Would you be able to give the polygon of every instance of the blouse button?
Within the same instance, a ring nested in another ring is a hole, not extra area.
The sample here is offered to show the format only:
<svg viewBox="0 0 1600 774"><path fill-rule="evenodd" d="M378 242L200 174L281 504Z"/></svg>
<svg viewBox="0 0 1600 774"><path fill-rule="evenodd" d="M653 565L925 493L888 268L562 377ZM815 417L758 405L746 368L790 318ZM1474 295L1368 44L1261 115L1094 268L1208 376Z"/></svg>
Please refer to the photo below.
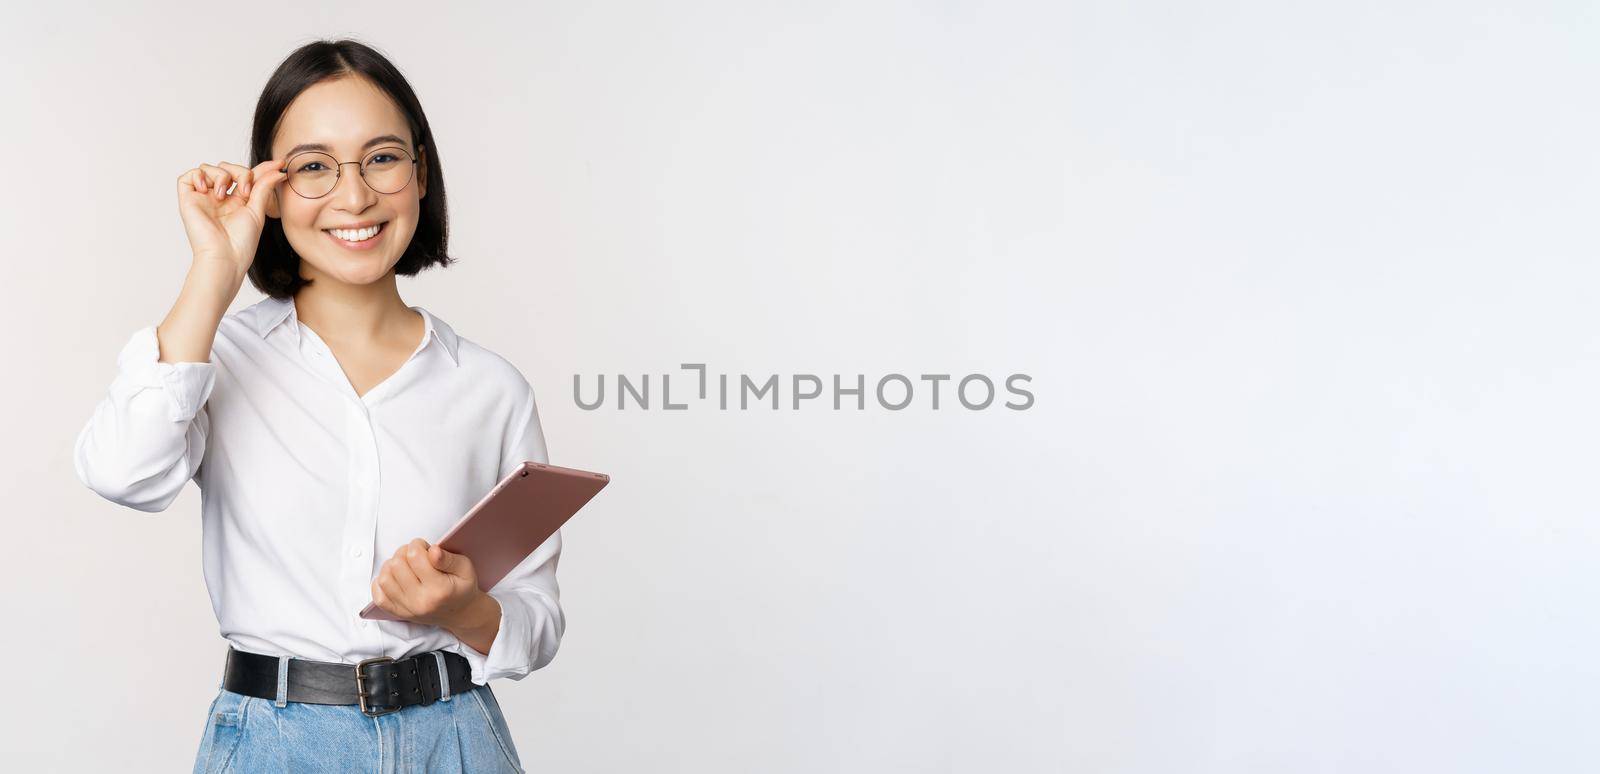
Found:
<svg viewBox="0 0 1600 774"><path fill-rule="evenodd" d="M357 547L352 549L352 555L358 557L363 557L364 551L361 547Z"/></svg>

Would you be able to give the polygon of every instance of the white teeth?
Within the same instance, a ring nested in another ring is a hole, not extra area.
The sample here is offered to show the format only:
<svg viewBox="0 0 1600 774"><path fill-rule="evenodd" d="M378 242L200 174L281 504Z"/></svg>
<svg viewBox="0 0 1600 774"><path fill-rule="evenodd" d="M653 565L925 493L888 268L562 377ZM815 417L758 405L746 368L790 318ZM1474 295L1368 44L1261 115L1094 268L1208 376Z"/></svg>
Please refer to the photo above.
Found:
<svg viewBox="0 0 1600 774"><path fill-rule="evenodd" d="M371 238L377 234L382 224L354 230L336 229L329 229L328 232L341 239L347 241L355 242L364 241Z"/></svg>

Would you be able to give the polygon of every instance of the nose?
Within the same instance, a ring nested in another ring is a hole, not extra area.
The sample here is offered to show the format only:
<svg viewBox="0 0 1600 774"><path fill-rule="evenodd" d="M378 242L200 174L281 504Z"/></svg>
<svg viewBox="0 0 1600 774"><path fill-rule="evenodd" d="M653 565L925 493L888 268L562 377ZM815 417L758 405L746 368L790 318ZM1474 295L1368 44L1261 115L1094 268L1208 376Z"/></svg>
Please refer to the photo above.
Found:
<svg viewBox="0 0 1600 774"><path fill-rule="evenodd" d="M358 165L342 166L334 191L330 195L337 207L351 213L360 213L377 202L377 194L361 177Z"/></svg>

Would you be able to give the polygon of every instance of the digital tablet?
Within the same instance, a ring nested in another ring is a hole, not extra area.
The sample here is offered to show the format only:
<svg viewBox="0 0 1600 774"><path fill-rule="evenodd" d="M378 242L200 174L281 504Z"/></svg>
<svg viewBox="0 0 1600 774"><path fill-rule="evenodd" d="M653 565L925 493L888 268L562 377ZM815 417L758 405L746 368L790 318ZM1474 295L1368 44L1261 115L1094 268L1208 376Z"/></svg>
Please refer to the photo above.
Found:
<svg viewBox="0 0 1600 774"><path fill-rule="evenodd" d="M526 461L503 479L456 523L437 543L445 550L469 556L477 575L480 589L486 592L541 545L609 483L609 475ZM361 618L373 620L404 620L370 602L359 614Z"/></svg>

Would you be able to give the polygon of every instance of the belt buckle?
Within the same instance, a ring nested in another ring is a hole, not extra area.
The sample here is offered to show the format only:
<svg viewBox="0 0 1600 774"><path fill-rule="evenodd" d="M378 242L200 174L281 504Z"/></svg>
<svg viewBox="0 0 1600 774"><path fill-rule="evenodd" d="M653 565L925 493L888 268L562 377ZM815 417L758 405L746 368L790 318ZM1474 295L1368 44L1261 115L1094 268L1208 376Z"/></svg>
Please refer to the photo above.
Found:
<svg viewBox="0 0 1600 774"><path fill-rule="evenodd" d="M361 712L368 717L375 717L399 711L403 707L395 706L390 709L375 711L370 711L368 705L364 669L367 665L377 663L395 663L395 658L385 656L366 659L361 661L355 666L358 700Z"/></svg>

